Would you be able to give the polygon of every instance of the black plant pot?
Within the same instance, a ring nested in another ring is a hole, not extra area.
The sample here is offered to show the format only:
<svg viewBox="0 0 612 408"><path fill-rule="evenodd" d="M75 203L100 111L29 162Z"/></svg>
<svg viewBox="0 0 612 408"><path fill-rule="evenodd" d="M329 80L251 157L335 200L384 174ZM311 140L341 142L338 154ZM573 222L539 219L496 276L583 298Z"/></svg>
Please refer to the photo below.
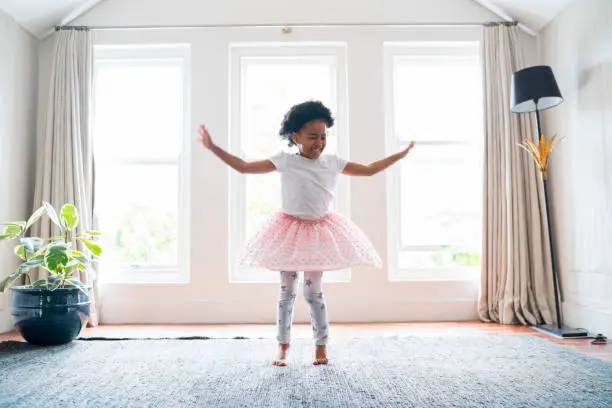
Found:
<svg viewBox="0 0 612 408"><path fill-rule="evenodd" d="M68 343L77 337L85 325L89 317L91 300L88 294L86 294L74 287L60 288L54 291L26 286L11 287L13 292L12 309L13 324L28 343L38 345L55 345Z"/></svg>

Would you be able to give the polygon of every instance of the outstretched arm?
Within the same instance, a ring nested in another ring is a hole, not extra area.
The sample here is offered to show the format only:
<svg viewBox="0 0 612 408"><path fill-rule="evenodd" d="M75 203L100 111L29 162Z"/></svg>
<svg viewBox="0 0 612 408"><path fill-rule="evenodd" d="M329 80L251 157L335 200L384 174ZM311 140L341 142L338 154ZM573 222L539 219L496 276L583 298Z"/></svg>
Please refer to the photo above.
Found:
<svg viewBox="0 0 612 408"><path fill-rule="evenodd" d="M264 160L251 162L247 162L242 159L227 152L213 143L209 133L203 124L200 128L201 141L204 147L208 149L224 162L235 170L243 174L262 174L271 172L276 170L274 164L269 160Z"/></svg>
<svg viewBox="0 0 612 408"><path fill-rule="evenodd" d="M402 151L367 165L351 162L347 163L342 173L351 176L372 176L386 169L406 156L414 146L414 142L411 142L409 146Z"/></svg>

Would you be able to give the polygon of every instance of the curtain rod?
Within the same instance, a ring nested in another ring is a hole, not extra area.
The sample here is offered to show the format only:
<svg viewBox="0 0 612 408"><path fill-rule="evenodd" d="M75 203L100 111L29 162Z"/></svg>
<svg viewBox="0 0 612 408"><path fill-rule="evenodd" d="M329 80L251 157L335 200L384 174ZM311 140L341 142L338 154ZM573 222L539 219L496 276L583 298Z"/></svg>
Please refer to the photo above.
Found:
<svg viewBox="0 0 612 408"><path fill-rule="evenodd" d="M501 25L510 26L514 26L520 24L516 21L493 21L489 22L469 23L464 22L462 23L311 23L279 24L275 23L267 24L217 24L195 25L154 25L132 26L56 26L54 31L65 30L81 30L85 31L90 30L94 31L103 30L142 30L165 29L183 29L206 28L301 28L350 27L395 28L424 27L488 27Z"/></svg>

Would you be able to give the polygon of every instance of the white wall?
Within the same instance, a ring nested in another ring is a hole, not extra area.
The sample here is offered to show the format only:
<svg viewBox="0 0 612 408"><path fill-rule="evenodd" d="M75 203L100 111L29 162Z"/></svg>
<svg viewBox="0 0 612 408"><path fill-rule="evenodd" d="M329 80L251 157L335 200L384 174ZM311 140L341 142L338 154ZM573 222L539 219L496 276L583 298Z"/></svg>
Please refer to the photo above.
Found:
<svg viewBox="0 0 612 408"><path fill-rule="evenodd" d="M289 36L276 29L229 28L210 29L119 30L95 31L94 44L124 44L186 42L192 45L192 67L191 126L195 129L204 118L220 145L227 146L229 69L228 46L231 41L346 41L348 47L350 160L368 162L386 155L384 139L383 78L381 44L383 40L461 39L466 29L394 29L354 28L298 28ZM273 322L278 287L271 284L229 284L227 280L228 206L228 170L215 158L194 144L192 154L191 187L192 229L191 282L187 285L107 285L102 288L101 306L103 322ZM100 26L296 23L475 23L497 20L496 16L469 0L430 0L426 2L346 0L300 2L284 0L231 0L215 3L180 0L107 0L72 24ZM332 321L477 320L478 281L389 282L386 270L354 268L351 283L330 283L325 287ZM351 218L365 231L383 258L387 252L386 223L386 180L383 174L370 179L351 179ZM45 89L48 82L51 41L47 40L41 48L40 89ZM308 321L305 302L297 301L296 321ZM529 56L534 54L535 40L525 37ZM44 93L41 93L40 107L44 108Z"/></svg>
<svg viewBox="0 0 612 408"><path fill-rule="evenodd" d="M554 234L563 289L565 322L570 325L612 335L612 2L608 0L575 0L551 22L541 35L539 47L542 53L543 63L552 67L564 98L563 104L545 113L544 132L549 135L556 134L566 138L554 153L551 164L550 183Z"/></svg>
<svg viewBox="0 0 612 408"><path fill-rule="evenodd" d="M0 221L26 220L32 208L33 198L36 121L36 99L38 60L37 53L38 41L8 16L0 10L0 196ZM4 277L16 269L18 262L12 251L14 246L7 242L0 242L0 277ZM0 293L0 333L12 329L10 319L10 295Z"/></svg>
<svg viewBox="0 0 612 408"><path fill-rule="evenodd" d="M311 0L306 2L302 0L232 0L216 1L170 0L106 0L72 23L78 25L127 26L224 24L353 23L440 23L479 22L500 19L471 0L437 0L417 1L395 0Z"/></svg>

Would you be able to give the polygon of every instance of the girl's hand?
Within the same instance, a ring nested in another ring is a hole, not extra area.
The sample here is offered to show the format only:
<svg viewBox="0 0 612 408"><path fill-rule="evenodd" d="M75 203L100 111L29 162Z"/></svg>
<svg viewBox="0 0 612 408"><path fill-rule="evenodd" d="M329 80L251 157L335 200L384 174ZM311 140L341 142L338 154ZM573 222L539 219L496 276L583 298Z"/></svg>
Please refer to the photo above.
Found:
<svg viewBox="0 0 612 408"><path fill-rule="evenodd" d="M199 129L200 134L201 138L201 142L204 147L210 150L212 148L213 144L211 137L208 131L205 126L206 125L201 125Z"/></svg>
<svg viewBox="0 0 612 408"><path fill-rule="evenodd" d="M385 158L372 163L366 166L358 163L348 162L342 172L343 174L351 176L371 176L380 172L386 169L405 157L410 152L414 146L415 142L413 140L407 148L399 152Z"/></svg>
<svg viewBox="0 0 612 408"><path fill-rule="evenodd" d="M415 142L413 140L406 149L405 149L400 153L401 157L402 158L403 158L411 151L414 146Z"/></svg>

